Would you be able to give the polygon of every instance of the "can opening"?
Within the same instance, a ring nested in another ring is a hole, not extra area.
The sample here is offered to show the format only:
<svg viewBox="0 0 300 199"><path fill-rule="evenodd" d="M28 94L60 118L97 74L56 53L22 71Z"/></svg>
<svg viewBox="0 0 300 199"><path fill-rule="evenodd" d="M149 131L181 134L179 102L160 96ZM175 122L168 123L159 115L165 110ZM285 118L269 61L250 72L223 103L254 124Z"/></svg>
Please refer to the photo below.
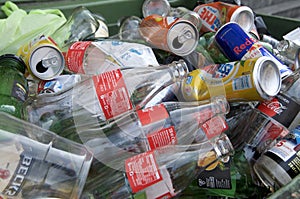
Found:
<svg viewBox="0 0 300 199"><path fill-rule="evenodd" d="M41 73L45 73L48 69L47 67L44 67L43 62L42 60L38 62L36 66L36 68L37 72Z"/></svg>

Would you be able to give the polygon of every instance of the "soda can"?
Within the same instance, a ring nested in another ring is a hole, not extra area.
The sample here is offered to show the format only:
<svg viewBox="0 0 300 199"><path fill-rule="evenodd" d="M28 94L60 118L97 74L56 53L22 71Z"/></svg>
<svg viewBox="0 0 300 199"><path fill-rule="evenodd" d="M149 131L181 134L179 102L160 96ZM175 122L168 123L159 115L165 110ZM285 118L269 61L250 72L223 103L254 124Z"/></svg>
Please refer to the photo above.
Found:
<svg viewBox="0 0 300 199"><path fill-rule="evenodd" d="M270 57L276 64L279 67L282 78L292 73L292 70L287 66L282 63L276 56L271 53L256 40L248 35L237 23L233 22L229 22L224 25L216 32L215 36L215 40L214 40L216 44L224 54L228 57L230 61L245 60L259 57L264 56Z"/></svg>
<svg viewBox="0 0 300 199"><path fill-rule="evenodd" d="M191 72L182 84L181 91L183 98L188 101L201 100L209 99L213 96L219 96L221 95L226 96L227 100L231 102L238 101L261 101L265 99L270 99L276 95L277 95L281 87L281 79L279 70L275 62L270 58L265 56L259 58L249 59L245 61L239 61L222 64L209 65L202 69L198 69Z"/></svg>
<svg viewBox="0 0 300 199"><path fill-rule="evenodd" d="M63 70L65 65L65 61L64 57L62 53L58 47L52 39L43 35L34 39L29 43L24 45L19 49L17 53L24 61L27 66L29 73L34 77L38 79L47 80L53 79L61 74Z"/></svg>
<svg viewBox="0 0 300 199"><path fill-rule="evenodd" d="M300 157L300 126L299 126L293 130L286 136L282 139L277 142L276 145L271 148L267 151L261 156L259 158L255 163L253 167L255 173L264 185L270 189L271 191L275 191L289 183L294 178L300 173L299 161Z"/></svg>
<svg viewBox="0 0 300 199"><path fill-rule="evenodd" d="M155 14L147 17L142 20L140 24L140 32L143 38L150 44L157 48L171 52L179 56L185 56L189 54L195 50L197 46L199 37L199 32L196 27L192 22L180 18L172 17L163 17Z"/></svg>
<svg viewBox="0 0 300 199"><path fill-rule="evenodd" d="M252 10L252 9L247 6L243 6L227 3L222 2L218 1L220 2L215 2L204 4L199 5L193 9L195 10L193 11L197 12L202 20L202 24L203 24L201 31L204 32L215 32L224 24L228 22L235 22L239 24L246 32L250 32L253 26L254 22L254 14Z"/></svg>

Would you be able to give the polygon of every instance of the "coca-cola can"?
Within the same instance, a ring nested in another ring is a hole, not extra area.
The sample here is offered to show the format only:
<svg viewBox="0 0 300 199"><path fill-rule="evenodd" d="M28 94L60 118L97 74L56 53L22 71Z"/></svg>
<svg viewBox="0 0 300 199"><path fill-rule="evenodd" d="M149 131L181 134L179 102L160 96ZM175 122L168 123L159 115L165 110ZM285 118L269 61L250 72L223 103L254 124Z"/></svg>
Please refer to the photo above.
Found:
<svg viewBox="0 0 300 199"><path fill-rule="evenodd" d="M235 22L239 24L246 32L250 32L254 23L254 14L252 10L252 9L247 6L241 6L233 4L221 2L211 2L213 3L201 4L194 8L194 12L197 12L202 20L202 24L201 32L215 32L224 24L228 22Z"/></svg>
<svg viewBox="0 0 300 199"><path fill-rule="evenodd" d="M180 18L172 17L163 17L159 15L153 14L143 19L140 24L140 32L143 38L150 44L157 48L171 52L179 56L185 56L189 54L195 50L197 46L199 37L199 33L195 25L191 22Z"/></svg>

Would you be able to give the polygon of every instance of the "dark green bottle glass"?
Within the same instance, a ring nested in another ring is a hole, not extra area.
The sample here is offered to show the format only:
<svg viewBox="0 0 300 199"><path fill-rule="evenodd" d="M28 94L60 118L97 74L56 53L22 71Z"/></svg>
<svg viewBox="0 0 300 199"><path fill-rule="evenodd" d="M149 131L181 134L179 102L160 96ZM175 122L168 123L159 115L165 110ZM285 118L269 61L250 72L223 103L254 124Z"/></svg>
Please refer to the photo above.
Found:
<svg viewBox="0 0 300 199"><path fill-rule="evenodd" d="M23 104L27 98L28 94L28 83L26 78L24 75L26 66L22 59L15 55L11 54L5 54L0 56L0 111L8 113L16 117L21 118L21 112Z"/></svg>

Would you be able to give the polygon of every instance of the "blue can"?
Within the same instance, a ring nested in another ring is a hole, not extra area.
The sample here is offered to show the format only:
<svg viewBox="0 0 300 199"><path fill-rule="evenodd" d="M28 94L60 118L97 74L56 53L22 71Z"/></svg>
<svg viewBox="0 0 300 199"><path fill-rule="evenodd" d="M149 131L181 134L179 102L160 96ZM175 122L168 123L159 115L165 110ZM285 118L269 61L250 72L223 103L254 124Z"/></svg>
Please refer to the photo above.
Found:
<svg viewBox="0 0 300 199"><path fill-rule="evenodd" d="M279 68L282 78L292 73L292 70L287 66L282 63L279 59L260 44L254 39L249 36L236 22L230 22L225 24L217 31L214 39L217 46L227 58L231 61L237 61L260 57L265 56L270 57L276 63Z"/></svg>

